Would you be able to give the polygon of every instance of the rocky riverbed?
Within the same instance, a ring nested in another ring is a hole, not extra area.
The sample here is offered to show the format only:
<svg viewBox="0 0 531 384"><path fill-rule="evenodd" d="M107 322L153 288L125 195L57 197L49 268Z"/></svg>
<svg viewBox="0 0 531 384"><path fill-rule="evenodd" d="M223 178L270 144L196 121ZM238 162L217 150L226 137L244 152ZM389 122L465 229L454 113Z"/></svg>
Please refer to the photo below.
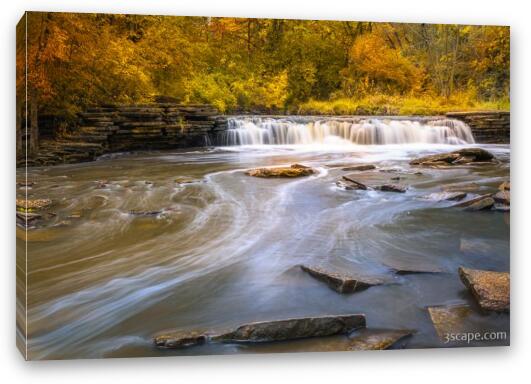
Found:
<svg viewBox="0 0 531 384"><path fill-rule="evenodd" d="M24 268L23 248L28 247L29 358L101 357L342 350L507 345L509 341L509 284L510 150L506 145L410 145L361 145L320 148L296 146L227 147L111 155L90 163L29 169L27 181L21 168L17 174L17 266ZM507 332L507 339L465 343L445 340L444 334L463 331ZM343 315L354 321L345 323Z"/></svg>

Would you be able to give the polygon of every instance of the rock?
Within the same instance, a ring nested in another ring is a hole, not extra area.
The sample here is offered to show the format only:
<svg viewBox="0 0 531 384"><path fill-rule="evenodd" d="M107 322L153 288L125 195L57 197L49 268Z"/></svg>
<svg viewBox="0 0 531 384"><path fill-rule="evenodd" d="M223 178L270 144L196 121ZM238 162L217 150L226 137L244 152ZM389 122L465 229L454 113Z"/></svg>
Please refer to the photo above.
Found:
<svg viewBox="0 0 531 384"><path fill-rule="evenodd" d="M376 166L375 166L371 164L365 164L363 165L351 166L343 168L342 170L345 171L364 171L376 169Z"/></svg>
<svg viewBox="0 0 531 384"><path fill-rule="evenodd" d="M510 207L509 205L501 204L494 204L493 209L496 211L506 212L510 211Z"/></svg>
<svg viewBox="0 0 531 384"><path fill-rule="evenodd" d="M367 190L368 188L366 185L357 181L352 178L352 175L345 175L341 178L347 183L343 183L347 185L346 189L357 190L355 189L363 190Z"/></svg>
<svg viewBox="0 0 531 384"><path fill-rule="evenodd" d="M259 168L250 170L246 172L247 175L255 177L260 177L264 178L275 177L287 178L308 176L313 174L317 172L313 169L299 164L294 164L290 167L264 168Z"/></svg>
<svg viewBox="0 0 531 384"><path fill-rule="evenodd" d="M413 274L417 274L428 273L426 274L435 273L444 273L445 271L439 267L428 265L421 265L415 262L415 265L411 265L406 262L405 263L399 260L392 263L384 263L384 265L390 269L396 274L401 275Z"/></svg>
<svg viewBox="0 0 531 384"><path fill-rule="evenodd" d="M26 228L34 227L42 218L42 215L36 213L26 212L17 212L16 217L16 222L19 227Z"/></svg>
<svg viewBox="0 0 531 384"><path fill-rule="evenodd" d="M480 148L467 148L447 153L431 155L415 159L409 162L412 165L418 165L436 167L475 163L491 162L495 157L489 152Z"/></svg>
<svg viewBox="0 0 531 384"><path fill-rule="evenodd" d="M456 304L458 305L440 306L436 306L428 307L428 312L437 334L443 342L448 335L454 333L460 333L464 331L464 324L469 316L473 313L471 309L467 304Z"/></svg>
<svg viewBox="0 0 531 384"><path fill-rule="evenodd" d="M48 207L53 203L50 199L16 199L16 204L17 210L27 212L35 210L44 209Z"/></svg>
<svg viewBox="0 0 531 384"><path fill-rule="evenodd" d="M291 165L291 168L300 169L311 169L311 167L307 166L297 163Z"/></svg>
<svg viewBox="0 0 531 384"><path fill-rule="evenodd" d="M445 153L441 154L431 155L415 159L409 162L412 165L423 165L427 164L432 165L448 165L462 156L456 153Z"/></svg>
<svg viewBox="0 0 531 384"><path fill-rule="evenodd" d="M34 182L31 182L23 180L21 181L17 181L16 186L22 189L27 189L31 188L34 184Z"/></svg>
<svg viewBox="0 0 531 384"><path fill-rule="evenodd" d="M381 190L381 191L390 192L405 193L407 188L401 185L395 184L385 184L378 186L374 187L374 189Z"/></svg>
<svg viewBox="0 0 531 384"><path fill-rule="evenodd" d="M458 201L463 199L467 196L467 192L459 192L455 191L457 192L438 192L432 193L421 198L428 200L437 201Z"/></svg>
<svg viewBox="0 0 531 384"><path fill-rule="evenodd" d="M499 190L502 191L510 191L510 181L504 181L501 185L500 183Z"/></svg>
<svg viewBox="0 0 531 384"><path fill-rule="evenodd" d="M510 275L506 272L498 272L481 270L477 270L459 267L458 272L461 280L465 286L469 289L481 308L488 311L505 312L509 312L510 306Z"/></svg>
<svg viewBox="0 0 531 384"><path fill-rule="evenodd" d="M467 157L474 158L473 162L485 162L490 161L494 158L493 154L483 149L479 148L464 148L466 149L462 149L452 152L458 154L463 157Z"/></svg>
<svg viewBox="0 0 531 384"><path fill-rule="evenodd" d="M195 183L200 181L202 180L195 179L188 177L183 176L181 177L177 177L174 181L175 183L182 184L188 184Z"/></svg>
<svg viewBox="0 0 531 384"><path fill-rule="evenodd" d="M183 348L195 345L204 344L207 340L207 334L197 331L176 331L158 335L153 338L154 343L157 347L162 348L172 349L179 348Z"/></svg>
<svg viewBox="0 0 531 384"><path fill-rule="evenodd" d="M162 213L160 210L148 211L130 210L129 213L130 215L137 216L147 217L152 216L156 216Z"/></svg>
<svg viewBox="0 0 531 384"><path fill-rule="evenodd" d="M382 350L389 349L400 341L412 335L414 331L408 330L383 330L363 329L357 333L357 335L351 338L350 346L349 350L355 351L364 350Z"/></svg>
<svg viewBox="0 0 531 384"><path fill-rule="evenodd" d="M260 322L245 324L238 327L234 330L211 338L213 341L228 342L269 342L314 337L321 337L342 334L348 334L355 330L366 326L365 314L349 314L346 315L298 318Z"/></svg>
<svg viewBox="0 0 531 384"><path fill-rule="evenodd" d="M387 283L384 280L375 278L358 276L326 270L316 266L312 266L300 265L301 269L309 274L313 277L325 283L334 290L339 293L352 293L358 291L363 290L375 285L381 285Z"/></svg>
<svg viewBox="0 0 531 384"><path fill-rule="evenodd" d="M509 206L510 204L510 190L500 190L492 196L492 197L496 203L497 203Z"/></svg>
<svg viewBox="0 0 531 384"><path fill-rule="evenodd" d="M458 184L448 185L442 188L446 192L474 192L478 191L480 188L479 184L474 183L471 183L467 184Z"/></svg>
<svg viewBox="0 0 531 384"><path fill-rule="evenodd" d="M464 210L469 211L477 211L491 209L495 202L493 198L488 195L482 195L467 201L454 205L454 207L464 208Z"/></svg>

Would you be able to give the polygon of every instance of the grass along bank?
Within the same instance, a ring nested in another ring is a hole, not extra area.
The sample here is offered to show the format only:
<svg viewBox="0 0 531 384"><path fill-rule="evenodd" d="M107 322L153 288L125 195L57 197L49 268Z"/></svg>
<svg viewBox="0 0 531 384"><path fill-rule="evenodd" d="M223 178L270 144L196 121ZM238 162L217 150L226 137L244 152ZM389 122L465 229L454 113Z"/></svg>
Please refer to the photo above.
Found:
<svg viewBox="0 0 531 384"><path fill-rule="evenodd" d="M334 100L326 101L310 100L302 104L296 109L289 110L291 113L307 115L419 115L438 115L454 111L488 111L493 110L506 111L510 111L510 100L504 99L493 101L483 101L473 100L460 95L451 98L439 97L417 97L401 96L373 95L357 99L351 98L339 98Z"/></svg>

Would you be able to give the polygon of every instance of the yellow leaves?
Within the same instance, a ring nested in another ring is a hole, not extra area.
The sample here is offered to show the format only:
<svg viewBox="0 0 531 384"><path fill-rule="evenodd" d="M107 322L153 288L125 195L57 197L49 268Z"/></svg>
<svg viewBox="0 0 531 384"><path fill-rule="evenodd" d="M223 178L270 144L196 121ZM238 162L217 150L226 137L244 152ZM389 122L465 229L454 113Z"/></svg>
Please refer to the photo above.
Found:
<svg viewBox="0 0 531 384"><path fill-rule="evenodd" d="M350 76L359 79L358 82L363 92L368 92L374 89L385 90L391 92L404 92L418 87L422 76L422 72L415 65L402 55L399 50L391 48L383 36L374 33L372 34L366 34L358 38L353 45L350 51L350 64L349 69L346 73Z"/></svg>

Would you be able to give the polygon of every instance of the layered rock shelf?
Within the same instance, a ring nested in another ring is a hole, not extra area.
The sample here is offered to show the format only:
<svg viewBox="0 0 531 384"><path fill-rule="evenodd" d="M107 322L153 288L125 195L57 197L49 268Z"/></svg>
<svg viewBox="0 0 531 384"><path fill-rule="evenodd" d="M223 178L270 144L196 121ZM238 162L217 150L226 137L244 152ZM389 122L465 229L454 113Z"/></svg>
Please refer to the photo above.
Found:
<svg viewBox="0 0 531 384"><path fill-rule="evenodd" d="M220 115L214 107L202 104L186 105L171 103L155 103L151 104L123 105L109 105L88 109L80 115L76 126L71 128L69 132L61 135L52 140L41 140L39 147L39 151L27 160L27 166L50 165L91 161L103 154L116 152L140 150L166 149L203 146L208 145L210 139L227 128L226 118ZM21 159L16 166L22 166L26 165L26 159Z"/></svg>
<svg viewBox="0 0 531 384"><path fill-rule="evenodd" d="M506 144L510 143L510 112L504 111L479 111L477 112L450 112L445 115L449 118L453 118L461 120L470 126L476 142L481 143Z"/></svg>

